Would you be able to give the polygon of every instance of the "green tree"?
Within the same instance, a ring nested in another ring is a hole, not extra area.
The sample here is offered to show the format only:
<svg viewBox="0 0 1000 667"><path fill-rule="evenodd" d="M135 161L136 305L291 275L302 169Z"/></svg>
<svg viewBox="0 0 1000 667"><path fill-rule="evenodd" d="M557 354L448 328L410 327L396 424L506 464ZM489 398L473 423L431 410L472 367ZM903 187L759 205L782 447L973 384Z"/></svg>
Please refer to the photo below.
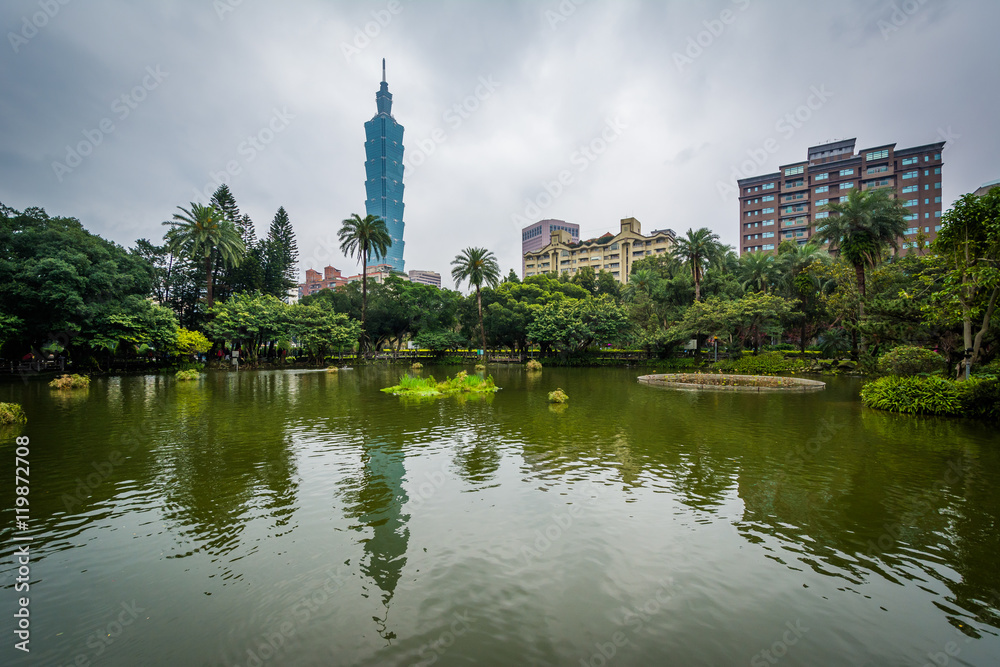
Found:
<svg viewBox="0 0 1000 667"><path fill-rule="evenodd" d="M182 255L190 259L201 258L204 262L206 281L206 307L211 308L214 302L213 293L213 272L215 259L219 258L225 266L238 266L244 255L246 247L235 227L217 207L205 206L192 202L189 210L178 206L181 212L173 215L174 220L162 223L171 227L165 237L168 248L172 253Z"/></svg>
<svg viewBox="0 0 1000 667"><path fill-rule="evenodd" d="M290 289L296 285L298 253L295 235L287 213L283 207L279 207L272 221L264 246L264 291L281 299L285 300Z"/></svg>
<svg viewBox="0 0 1000 667"><path fill-rule="evenodd" d="M356 345L362 334L361 323L342 313L336 313L326 309L319 305L304 305L300 303L288 307L288 319L292 332L301 346L317 361L322 361L328 352L350 350Z"/></svg>
<svg viewBox="0 0 1000 667"><path fill-rule="evenodd" d="M699 301L701 297L701 282L708 264L719 259L724 252L724 247L719 240L719 236L706 227L695 230L689 229L685 236L676 239L672 251L673 256L688 266L694 285L694 301Z"/></svg>
<svg viewBox="0 0 1000 667"><path fill-rule="evenodd" d="M483 314L481 292L481 288L484 283L492 287L496 287L499 281L500 273L499 267L496 259L492 252L483 248L469 247L462 251L452 262L452 276L457 288L465 281L475 287L481 340L484 351L486 347L485 329L483 323Z"/></svg>
<svg viewBox="0 0 1000 667"><path fill-rule="evenodd" d="M818 223L814 238L817 243L829 242L830 252L839 251L840 256L854 268L860 295L863 301L866 295L865 268L873 268L882 262L889 247L898 251L898 239L904 234L907 227L906 217L909 213L890 188L852 189L847 196L847 201L828 204L821 209L832 214Z"/></svg>
<svg viewBox="0 0 1000 667"><path fill-rule="evenodd" d="M777 276L776 264L772 255L767 253L746 253L739 258L739 270L742 280L741 284L744 290L751 290L757 292L765 293L774 286Z"/></svg>
<svg viewBox="0 0 1000 667"><path fill-rule="evenodd" d="M988 333L1000 294L1000 187L994 187L981 197L970 194L963 195L943 216L941 229L932 246L937 264L941 267L940 290L934 296L932 302L924 307L924 312L934 320L946 322L961 322L964 349L972 350L970 358L963 358L962 366L978 363L984 336ZM973 335L974 319L980 327Z"/></svg>
<svg viewBox="0 0 1000 667"><path fill-rule="evenodd" d="M338 236L341 243L340 248L345 255L358 257L362 266L362 290L361 321L362 331L365 330L367 299L367 262L373 253L377 256L384 256L393 243L388 231L385 222L380 216L368 215L363 219L357 214L353 214L348 218L343 220Z"/></svg>

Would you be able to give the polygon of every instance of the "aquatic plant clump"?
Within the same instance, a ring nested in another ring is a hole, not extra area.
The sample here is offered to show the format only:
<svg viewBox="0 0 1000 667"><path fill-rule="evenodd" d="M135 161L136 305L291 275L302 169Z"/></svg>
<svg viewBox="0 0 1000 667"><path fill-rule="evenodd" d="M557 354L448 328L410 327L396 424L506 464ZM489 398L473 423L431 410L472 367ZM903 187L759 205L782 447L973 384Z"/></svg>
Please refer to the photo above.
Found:
<svg viewBox="0 0 1000 667"><path fill-rule="evenodd" d="M460 371L455 377L439 382L432 376L425 378L421 378L405 375L400 378L400 382L396 386L384 388L380 391L400 396L433 397L456 394L477 393L485 394L497 392L498 388L495 384L491 375L484 378L477 375L469 375L464 371Z"/></svg>
<svg viewBox="0 0 1000 667"><path fill-rule="evenodd" d="M71 389L88 387L90 383L89 377L76 374L70 375L66 374L58 377L49 382L49 387L56 389Z"/></svg>
<svg viewBox="0 0 1000 667"><path fill-rule="evenodd" d="M415 362L411 365L411 369L415 370L419 370L423 369L423 364L419 362Z"/></svg>
<svg viewBox="0 0 1000 667"><path fill-rule="evenodd" d="M568 396L560 387L555 390L548 393L548 401L551 403L563 404L568 402Z"/></svg>
<svg viewBox="0 0 1000 667"><path fill-rule="evenodd" d="M26 424L26 416L21 406L16 403L4 403L0 402L0 425Z"/></svg>
<svg viewBox="0 0 1000 667"><path fill-rule="evenodd" d="M475 367L475 371L485 371L487 367L483 364L476 364Z"/></svg>
<svg viewBox="0 0 1000 667"><path fill-rule="evenodd" d="M339 372L339 368L335 366L330 366L325 370L329 373L334 373Z"/></svg>
<svg viewBox="0 0 1000 667"><path fill-rule="evenodd" d="M189 369L187 370L182 370L178 371L175 375L176 380L181 381L190 381L197 380L200 375L199 371L195 369Z"/></svg>
<svg viewBox="0 0 1000 667"><path fill-rule="evenodd" d="M531 371L541 371L543 367L541 363L534 359L530 359L526 364L526 370Z"/></svg>

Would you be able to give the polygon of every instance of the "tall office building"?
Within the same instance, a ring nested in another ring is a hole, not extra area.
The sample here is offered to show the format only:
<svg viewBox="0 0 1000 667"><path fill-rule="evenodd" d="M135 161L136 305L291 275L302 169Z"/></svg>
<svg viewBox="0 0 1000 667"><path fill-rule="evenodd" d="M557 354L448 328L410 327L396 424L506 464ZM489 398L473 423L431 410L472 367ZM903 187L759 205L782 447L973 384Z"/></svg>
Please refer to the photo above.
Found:
<svg viewBox="0 0 1000 667"><path fill-rule="evenodd" d="M371 120L365 123L366 212L384 219L393 243L384 257L374 256L370 259L370 264L389 264L395 271L404 272L404 261L403 182L403 126L398 123L391 114L392 96L388 90L385 73L385 59L383 59L383 74L380 90L376 95L377 113Z"/></svg>
<svg viewBox="0 0 1000 667"><path fill-rule="evenodd" d="M829 214L820 209L829 203L845 200L850 190L891 187L907 208L909 226L900 242L901 249L916 247L918 237L932 242L941 226L942 205L941 176L943 142L896 150L895 144L881 145L855 152L855 138L809 147L806 161L781 166L778 172L738 180L740 191L740 252L772 252L786 239L803 246L816 230L810 223L820 224Z"/></svg>

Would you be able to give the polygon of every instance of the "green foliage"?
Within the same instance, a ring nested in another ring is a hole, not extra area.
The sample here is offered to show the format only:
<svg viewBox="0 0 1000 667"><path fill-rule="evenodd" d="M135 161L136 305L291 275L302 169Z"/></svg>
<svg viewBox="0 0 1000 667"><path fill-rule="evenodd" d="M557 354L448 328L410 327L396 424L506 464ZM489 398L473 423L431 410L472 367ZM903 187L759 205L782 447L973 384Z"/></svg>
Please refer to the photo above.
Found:
<svg viewBox="0 0 1000 667"><path fill-rule="evenodd" d="M914 414L955 415L961 414L963 405L962 396L958 383L939 377L889 375L865 384L861 391L862 402L868 407L895 412Z"/></svg>
<svg viewBox="0 0 1000 667"><path fill-rule="evenodd" d="M910 346L899 346L879 357L877 364L878 372L887 375L909 375L928 374L943 371L947 361L937 352L918 347Z"/></svg>
<svg viewBox="0 0 1000 667"><path fill-rule="evenodd" d="M781 373L789 373L804 370L806 363L798 359L789 359L781 352L776 351L752 355L746 355L734 360L726 360L713 364L713 368L729 373L748 375L775 375Z"/></svg>
<svg viewBox="0 0 1000 667"><path fill-rule="evenodd" d="M89 377L76 374L65 374L56 378L49 382L49 387L56 389L72 389L89 387L90 381Z"/></svg>
<svg viewBox="0 0 1000 667"><path fill-rule="evenodd" d="M557 388L557 389L553 391L548 393L548 401L551 403L562 404L568 402L568 396L561 388Z"/></svg>
<svg viewBox="0 0 1000 667"><path fill-rule="evenodd" d="M188 370L179 370L175 375L176 380L181 381L191 381L199 379L201 373L196 369L190 369Z"/></svg>
<svg viewBox="0 0 1000 667"><path fill-rule="evenodd" d="M16 403L6 403L0 402L0 425L26 424L27 419L22 407Z"/></svg>
<svg viewBox="0 0 1000 667"><path fill-rule="evenodd" d="M177 354L188 355L207 353L211 347L211 343L205 335L199 331L192 331L182 327L177 329L177 336L174 348Z"/></svg>
<svg viewBox="0 0 1000 667"><path fill-rule="evenodd" d="M213 281L216 260L222 263L222 267L239 266L246 251L246 247L233 221L227 219L225 213L213 205L205 206L192 202L189 209L178 207L182 213L174 214L173 220L162 223L171 227L165 237L170 252L192 261L200 260L204 263L206 275L206 304L209 308L214 304Z"/></svg>
<svg viewBox="0 0 1000 667"><path fill-rule="evenodd" d="M962 392L963 412L966 416L977 417L1000 422L1000 377L993 377L973 377L965 381L958 382Z"/></svg>
<svg viewBox="0 0 1000 667"><path fill-rule="evenodd" d="M572 351L581 351L594 344L617 343L625 338L630 327L626 310L614 303L610 296L604 295L596 298L559 300L530 308L532 319L527 328L527 339L544 347L556 346Z"/></svg>
<svg viewBox="0 0 1000 667"><path fill-rule="evenodd" d="M406 375L402 376L396 386L384 388L380 391L400 396L433 397L456 394L478 393L482 394L493 393L498 390L491 375L483 378L478 375L469 375L464 371L460 371L455 377L439 382L432 377L422 378Z"/></svg>
<svg viewBox="0 0 1000 667"><path fill-rule="evenodd" d="M526 370L530 371L535 372L541 371L543 367L541 363L534 359L530 359L526 364Z"/></svg>

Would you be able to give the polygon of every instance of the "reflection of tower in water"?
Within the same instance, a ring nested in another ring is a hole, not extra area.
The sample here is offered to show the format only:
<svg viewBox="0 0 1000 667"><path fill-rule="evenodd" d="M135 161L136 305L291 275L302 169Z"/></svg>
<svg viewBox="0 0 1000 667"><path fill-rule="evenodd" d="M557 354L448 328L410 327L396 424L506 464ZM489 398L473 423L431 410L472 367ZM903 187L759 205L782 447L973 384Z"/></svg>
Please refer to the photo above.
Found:
<svg viewBox="0 0 1000 667"><path fill-rule="evenodd" d="M365 445L362 457L364 467L355 502L348 505L347 514L359 520L352 528L361 531L371 531L370 536L361 540L364 552L360 566L362 573L371 579L380 591L385 613L383 617L373 616L381 636L389 641L396 636L386 628L390 603L406 562L405 556L409 534L405 521L410 517L401 511L408 498L402 484L405 474L403 451L385 444Z"/></svg>

